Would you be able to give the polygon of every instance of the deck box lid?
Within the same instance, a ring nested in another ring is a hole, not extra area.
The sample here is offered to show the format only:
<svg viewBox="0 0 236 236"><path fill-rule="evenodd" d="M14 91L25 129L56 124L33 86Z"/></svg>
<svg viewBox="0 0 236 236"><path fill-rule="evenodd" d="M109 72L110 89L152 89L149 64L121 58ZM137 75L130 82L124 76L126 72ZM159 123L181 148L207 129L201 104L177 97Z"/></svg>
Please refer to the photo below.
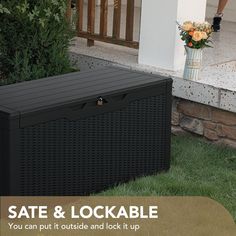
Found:
<svg viewBox="0 0 236 236"><path fill-rule="evenodd" d="M156 75L148 74L116 67L106 67L84 72L78 72L31 81L10 85L0 87L0 112L8 113L9 116L22 116L56 108L75 104L102 96L127 92L131 90L166 83L168 78Z"/></svg>

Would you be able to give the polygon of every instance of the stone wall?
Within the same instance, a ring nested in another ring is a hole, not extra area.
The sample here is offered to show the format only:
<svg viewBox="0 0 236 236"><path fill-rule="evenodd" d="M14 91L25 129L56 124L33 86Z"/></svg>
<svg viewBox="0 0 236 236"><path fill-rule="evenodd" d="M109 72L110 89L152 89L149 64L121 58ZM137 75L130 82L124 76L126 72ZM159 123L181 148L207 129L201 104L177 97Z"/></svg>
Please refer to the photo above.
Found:
<svg viewBox="0 0 236 236"><path fill-rule="evenodd" d="M225 111L205 105L199 103L193 102L187 100L176 98L174 96L172 106L172 132L175 134L179 134L189 132L197 135L202 136L211 141L217 143L229 146L236 148L236 113Z"/></svg>

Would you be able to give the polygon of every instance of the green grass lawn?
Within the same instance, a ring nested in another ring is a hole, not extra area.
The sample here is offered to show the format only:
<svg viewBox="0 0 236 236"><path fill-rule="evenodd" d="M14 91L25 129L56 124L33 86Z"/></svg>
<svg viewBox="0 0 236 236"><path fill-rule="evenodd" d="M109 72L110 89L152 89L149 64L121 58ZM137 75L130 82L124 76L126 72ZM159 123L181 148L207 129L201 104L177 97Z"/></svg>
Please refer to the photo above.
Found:
<svg viewBox="0 0 236 236"><path fill-rule="evenodd" d="M236 151L226 148L216 146L212 144L209 144L197 138L187 137L172 137L172 159L171 168L169 172L147 177L144 177L101 193L100 195L111 196L207 196L217 201L225 206L233 216L236 222Z"/></svg>

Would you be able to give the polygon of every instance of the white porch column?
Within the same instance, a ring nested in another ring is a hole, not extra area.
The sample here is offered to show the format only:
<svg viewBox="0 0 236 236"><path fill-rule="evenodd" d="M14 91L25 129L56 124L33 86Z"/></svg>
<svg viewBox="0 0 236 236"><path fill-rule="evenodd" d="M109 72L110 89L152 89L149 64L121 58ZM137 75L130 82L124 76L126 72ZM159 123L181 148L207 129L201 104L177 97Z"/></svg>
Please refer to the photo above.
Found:
<svg viewBox="0 0 236 236"><path fill-rule="evenodd" d="M157 67L160 68L170 70L178 70L183 68L185 59L183 43L180 39L179 32L176 22L177 21L181 23L188 20L199 21L205 21L206 4L206 0L142 0L142 7L141 21L140 38L139 63Z"/></svg>

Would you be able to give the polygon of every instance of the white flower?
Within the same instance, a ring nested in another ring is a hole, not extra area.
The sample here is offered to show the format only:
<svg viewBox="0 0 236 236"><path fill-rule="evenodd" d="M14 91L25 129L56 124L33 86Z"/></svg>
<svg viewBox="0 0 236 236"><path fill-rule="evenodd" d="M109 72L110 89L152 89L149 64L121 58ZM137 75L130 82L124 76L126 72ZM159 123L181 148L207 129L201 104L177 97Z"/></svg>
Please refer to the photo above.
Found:
<svg viewBox="0 0 236 236"><path fill-rule="evenodd" d="M187 21L189 22L184 22L183 26L182 27L183 30L186 31L190 31L193 27L193 26L192 22Z"/></svg>

